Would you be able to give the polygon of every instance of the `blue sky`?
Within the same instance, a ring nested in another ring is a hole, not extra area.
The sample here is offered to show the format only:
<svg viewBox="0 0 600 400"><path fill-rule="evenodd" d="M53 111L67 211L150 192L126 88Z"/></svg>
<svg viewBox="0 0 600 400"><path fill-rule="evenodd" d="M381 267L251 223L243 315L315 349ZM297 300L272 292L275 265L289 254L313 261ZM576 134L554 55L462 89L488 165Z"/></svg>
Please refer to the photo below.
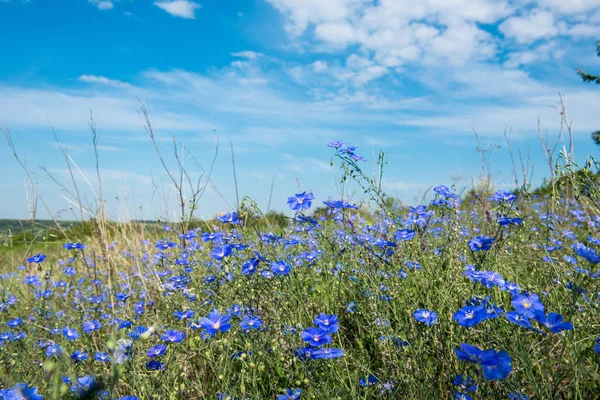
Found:
<svg viewBox="0 0 600 400"><path fill-rule="evenodd" d="M537 135L538 117L550 137L557 137L561 121L556 109L560 92L566 96L569 120L573 121L576 158L581 162L586 155L599 153L588 136L600 127L600 87L584 84L574 72L577 67L600 72L600 59L595 56L595 41L600 38L600 0L448 0L444 1L368 0L224 0L220 1L64 0L0 0L0 42L3 58L0 68L0 116L37 179L39 190L51 209L64 219L71 216L69 196L48 180L39 166L45 166L58 179L68 184L67 169L52 136L51 123L82 174L75 172L87 202L93 205L93 154L88 124L91 109L100 135L100 158L104 190L113 219L150 218L175 214L175 200L138 113L142 102L149 109L161 148L168 155L173 134L207 170L219 140L219 152L210 184L201 202L198 215L207 217L229 209L236 202L229 143L234 145L240 197L249 196L266 209L271 181L275 176L272 208L284 210L287 196L301 189L314 191L318 201L343 194L361 198L351 186L339 187L340 172L329 166L331 151L325 144L333 139L354 144L369 161L364 167L370 172L375 153L383 149L390 156L383 184L386 191L412 204L433 184L456 184L461 191L482 173L473 130L477 131L486 145L500 144L491 166L497 188L511 188L512 176L510 158L502 133L510 127L515 151L530 155L535 183L549 174ZM0 217L28 217L23 174L4 145L0 147L1 195ZM191 159L185 160L196 178L200 173Z"/></svg>

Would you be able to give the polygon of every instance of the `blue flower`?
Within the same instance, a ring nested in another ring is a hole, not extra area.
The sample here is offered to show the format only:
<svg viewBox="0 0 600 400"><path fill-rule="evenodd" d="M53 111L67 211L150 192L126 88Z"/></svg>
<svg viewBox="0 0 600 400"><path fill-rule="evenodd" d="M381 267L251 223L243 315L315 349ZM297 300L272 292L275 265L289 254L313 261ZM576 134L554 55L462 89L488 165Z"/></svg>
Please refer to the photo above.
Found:
<svg viewBox="0 0 600 400"><path fill-rule="evenodd" d="M75 393L78 398L89 398L95 393L101 390L102 388L95 380L94 376L87 375L77 379L77 380L70 388L71 391Z"/></svg>
<svg viewBox="0 0 600 400"><path fill-rule="evenodd" d="M330 359L342 357L344 355L344 351L342 349L334 348L320 348L313 351L311 356L313 360L320 359Z"/></svg>
<svg viewBox="0 0 600 400"><path fill-rule="evenodd" d="M314 347L310 346L309 347L299 348L294 351L294 355L300 359L300 360L304 361L312 358L312 353L316 350Z"/></svg>
<svg viewBox="0 0 600 400"><path fill-rule="evenodd" d="M42 262L46 259L46 255L41 255L43 254L39 253L38 254L27 259L28 262L31 263L36 263L38 264Z"/></svg>
<svg viewBox="0 0 600 400"><path fill-rule="evenodd" d="M35 275L28 275L30 276L26 276L23 280L23 283L30 285L35 285L39 283L40 281L39 277Z"/></svg>
<svg viewBox="0 0 600 400"><path fill-rule="evenodd" d="M164 335L161 335L161 337L165 342L170 343L180 343L186 336L187 335L183 332L175 330L166 330Z"/></svg>
<svg viewBox="0 0 600 400"><path fill-rule="evenodd" d="M418 321L424 323L428 326L430 326L436 323L438 319L438 315L435 311L423 309L418 309L420 310L416 310L413 314L413 317Z"/></svg>
<svg viewBox="0 0 600 400"><path fill-rule="evenodd" d="M550 329L550 331L554 333L558 333L565 330L572 330L574 325L570 322L563 321L563 316L557 313L551 312L546 316L543 311L537 311L534 315L534 319L539 323Z"/></svg>
<svg viewBox="0 0 600 400"><path fill-rule="evenodd" d="M519 285L513 282L505 282L505 283L501 288L501 290L508 291L509 291L510 294L515 295L519 294L521 291L521 289Z"/></svg>
<svg viewBox="0 0 600 400"><path fill-rule="evenodd" d="M186 319L194 318L195 314L196 313L192 310L179 310L174 312L174 316L180 321Z"/></svg>
<svg viewBox="0 0 600 400"><path fill-rule="evenodd" d="M361 387L365 387L372 386L378 383L379 381L379 379L373 375L369 375L366 377L360 378L359 380L359 384Z"/></svg>
<svg viewBox="0 0 600 400"><path fill-rule="evenodd" d="M344 209L359 209L358 205L350 203L344 200L326 200L328 201L323 201L323 202L326 206L335 210Z"/></svg>
<svg viewBox="0 0 600 400"><path fill-rule="evenodd" d="M287 262L283 261L278 261L280 262L272 262L271 265L271 271L276 275L288 275L291 269L291 267Z"/></svg>
<svg viewBox="0 0 600 400"><path fill-rule="evenodd" d="M67 326L63 329L62 333L65 338L70 341L78 339L80 336L80 335L76 329L72 328L71 328Z"/></svg>
<svg viewBox="0 0 600 400"><path fill-rule="evenodd" d="M472 378L459 374L453 379L453 384L468 392L473 392L477 390L477 386Z"/></svg>
<svg viewBox="0 0 600 400"><path fill-rule="evenodd" d="M465 393L457 392L453 392L452 391L454 400L472 400L472 397L469 395Z"/></svg>
<svg viewBox="0 0 600 400"><path fill-rule="evenodd" d="M129 337L135 340L139 338L141 336L147 333L147 332L151 329L144 326L137 326L130 332L128 334ZM151 330L150 335L154 334Z"/></svg>
<svg viewBox="0 0 600 400"><path fill-rule="evenodd" d="M462 343L459 347L454 349L456 354L460 360L466 361L474 363L479 363L479 357L481 353L481 349L476 346L466 343Z"/></svg>
<svg viewBox="0 0 600 400"><path fill-rule="evenodd" d="M110 361L110 357L107 353L103 352L96 352L94 356L95 361L100 362L108 362Z"/></svg>
<svg viewBox="0 0 600 400"><path fill-rule="evenodd" d="M509 218L509 217L504 216L498 219L498 223L499 225L504 226L517 225L517 226L522 224L523 220L522 218L516 218L518 217L513 218Z"/></svg>
<svg viewBox="0 0 600 400"><path fill-rule="evenodd" d="M251 258L251 259L245 262L242 266L242 271L241 269L242 275L248 276L246 275L253 275L255 272L259 264L259 260L256 258Z"/></svg>
<svg viewBox="0 0 600 400"><path fill-rule="evenodd" d="M147 356L151 358L158 357L164 355L167 349L167 345L160 343L150 348L147 352Z"/></svg>
<svg viewBox="0 0 600 400"><path fill-rule="evenodd" d="M293 389L286 389L286 394L279 395L277 399L278 400L298 400L300 399L303 392L301 389L297 388Z"/></svg>
<svg viewBox="0 0 600 400"><path fill-rule="evenodd" d="M332 148L339 149L343 148L346 145L345 142L341 141L335 141L327 143L327 146Z"/></svg>
<svg viewBox="0 0 600 400"><path fill-rule="evenodd" d="M533 318L537 311L544 311L544 305L540 300L538 295L534 293L529 294L517 295L512 298L511 303L514 309L520 314L527 318Z"/></svg>
<svg viewBox="0 0 600 400"><path fill-rule="evenodd" d="M263 326L263 321L261 320L259 316L253 316L245 315L242 317L242 321L240 321L240 327L245 331L247 331L253 329L258 329Z"/></svg>
<svg viewBox="0 0 600 400"><path fill-rule="evenodd" d="M444 185L438 185L433 188L433 190L434 192L442 196L447 197L451 195L452 195L452 193L448 187Z"/></svg>
<svg viewBox="0 0 600 400"><path fill-rule="evenodd" d="M398 230L394 236L395 241L407 241L413 238L416 234L417 233L413 230L409 229L400 229L402 230Z"/></svg>
<svg viewBox="0 0 600 400"><path fill-rule="evenodd" d="M496 239L483 236L475 236L475 237L471 239L468 241L468 245L471 250L475 252L480 251L485 251L490 250L492 245L495 241L495 240Z"/></svg>
<svg viewBox="0 0 600 400"><path fill-rule="evenodd" d="M496 192L494 195L489 198L490 201L494 201L503 203L504 202L510 202L514 201L517 197L517 196L510 192L500 190L500 191Z"/></svg>
<svg viewBox="0 0 600 400"><path fill-rule="evenodd" d="M78 249L80 250L85 248L85 245L84 245L80 243L67 243L62 246L67 250L73 250Z"/></svg>
<svg viewBox="0 0 600 400"><path fill-rule="evenodd" d="M18 383L13 387L4 391L0 391L0 398L4 400L42 400L43 396L37 393L37 387L30 387L29 384L23 383Z"/></svg>
<svg viewBox="0 0 600 400"><path fill-rule="evenodd" d="M220 260L226 257L230 256L233 248L231 245L226 244L222 246L216 246L213 250L210 255L213 259Z"/></svg>
<svg viewBox="0 0 600 400"><path fill-rule="evenodd" d="M160 240L155 244L155 248L162 251L168 249L168 248L172 248L176 246L176 243L171 241Z"/></svg>
<svg viewBox="0 0 600 400"><path fill-rule="evenodd" d="M487 318L487 313L485 307L481 306L465 306L459 310L453 315L453 319L456 320L459 325L465 327L472 327L476 325Z"/></svg>
<svg viewBox="0 0 600 400"><path fill-rule="evenodd" d="M528 318L521 314L516 311L512 311L505 314L505 318L512 323L525 328L529 329L533 329L533 328Z"/></svg>
<svg viewBox="0 0 600 400"><path fill-rule="evenodd" d="M94 321L88 321L84 322L83 327L84 332L86 333L90 333L99 329L102 328L102 324L98 321L96 320L92 320Z"/></svg>
<svg viewBox="0 0 600 400"><path fill-rule="evenodd" d="M326 315L325 313L321 313L320 315L315 318L314 323L316 325L320 328L329 333L334 333L339 330L338 319L336 315Z"/></svg>
<svg viewBox="0 0 600 400"><path fill-rule="evenodd" d="M63 349L60 345L53 342L52 342L46 347L45 351L45 355L48 357L58 356L58 355L62 354Z"/></svg>
<svg viewBox="0 0 600 400"><path fill-rule="evenodd" d="M586 246L581 243L577 243L572 246L576 254L593 264L596 264L600 262L600 255L597 254L595 250Z"/></svg>
<svg viewBox="0 0 600 400"><path fill-rule="evenodd" d="M222 315L216 310L212 310L208 315L208 316L201 319L200 322L201 327L205 329L208 334L212 337L218 332L224 332L228 331L231 327L230 320L230 316L226 314Z"/></svg>
<svg viewBox="0 0 600 400"><path fill-rule="evenodd" d="M482 350L475 346L463 342L459 347L454 349L459 359L477 364L481 367L484 377L488 380L496 380L506 378L512 370L512 358L504 351L497 351L492 349Z"/></svg>
<svg viewBox="0 0 600 400"><path fill-rule="evenodd" d="M7 326L14 328L18 326L23 322L22 318L15 318L8 321L7 322Z"/></svg>
<svg viewBox="0 0 600 400"><path fill-rule="evenodd" d="M88 353L84 350L78 350L74 352L73 352L71 356L71 360L72 359L75 361L84 361L88 359Z"/></svg>
<svg viewBox="0 0 600 400"><path fill-rule="evenodd" d="M217 219L221 222L225 223L238 224L240 223L237 212L233 212L231 213L227 213L223 215L219 216L217 216Z"/></svg>
<svg viewBox="0 0 600 400"><path fill-rule="evenodd" d="M337 150L340 153L338 154L350 156L354 161L365 161L367 160L363 157L359 155L355 154L356 147L354 146L348 146Z"/></svg>
<svg viewBox="0 0 600 400"><path fill-rule="evenodd" d="M192 230L184 234L179 234L179 238L182 238L187 241L190 241L194 239L198 236L196 232Z"/></svg>
<svg viewBox="0 0 600 400"><path fill-rule="evenodd" d="M292 211L300 211L310 208L312 204L312 200L314 200L314 196L312 193L302 192L303 193L296 194L288 198L287 203L289 207Z"/></svg>
<svg viewBox="0 0 600 400"><path fill-rule="evenodd" d="M312 346L316 347L331 343L332 339L329 333L321 328L316 328L312 327L307 329L301 334L301 338L306 342L307 342Z"/></svg>
<svg viewBox="0 0 600 400"><path fill-rule="evenodd" d="M146 364L146 368L153 371L164 370L165 366L165 364L157 360L151 360Z"/></svg>
<svg viewBox="0 0 600 400"><path fill-rule="evenodd" d="M495 380L504 379L509 375L512 370L512 358L504 351L498 351L491 349L482 351L480 358L480 365L482 368L485 379L490 380Z"/></svg>

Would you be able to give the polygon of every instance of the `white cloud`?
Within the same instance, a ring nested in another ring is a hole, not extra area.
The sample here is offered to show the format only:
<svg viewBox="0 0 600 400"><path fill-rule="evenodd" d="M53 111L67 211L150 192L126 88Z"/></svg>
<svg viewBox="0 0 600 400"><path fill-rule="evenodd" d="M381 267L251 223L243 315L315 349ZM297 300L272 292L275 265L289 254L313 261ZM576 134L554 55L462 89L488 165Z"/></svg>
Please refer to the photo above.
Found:
<svg viewBox="0 0 600 400"><path fill-rule="evenodd" d="M249 60L254 60L258 58L264 56L261 53L252 51L242 51L238 52L234 52L230 53L232 56L241 58L245 58Z"/></svg>
<svg viewBox="0 0 600 400"><path fill-rule="evenodd" d="M329 51L355 45L359 47L360 57L370 61L352 71L342 72L342 78L353 80L357 86L389 74L389 68L397 68L409 64L444 64L463 65L472 60L486 60L496 55L496 47L493 37L481 28L480 24L494 23L509 15L513 11L509 3L492 0L449 0L445 1L427 0L418 1L402 0L383 0L375 2L370 0L267 0L286 17L286 28L292 38L311 33L315 48Z"/></svg>
<svg viewBox="0 0 600 400"><path fill-rule="evenodd" d="M255 85L264 85L268 84L268 80L263 78L239 78L239 82L242 86Z"/></svg>
<svg viewBox="0 0 600 400"><path fill-rule="evenodd" d="M498 28L506 37L514 39L519 43L529 43L544 37L551 37L558 34L558 29L553 14L547 11L542 11L538 9L523 17L512 17L503 22Z"/></svg>
<svg viewBox="0 0 600 400"><path fill-rule="evenodd" d="M377 65L373 65L366 68L366 69L362 70L354 77L354 81L356 85L360 86L365 84L371 80L376 79L385 75L388 73L388 69L385 67Z"/></svg>
<svg viewBox="0 0 600 400"><path fill-rule="evenodd" d="M329 22L317 25L315 32L315 36L321 40L335 47L345 47L349 44L355 41L355 31L349 23L343 22Z"/></svg>
<svg viewBox="0 0 600 400"><path fill-rule="evenodd" d="M521 66L537 63L543 63L549 60L558 60L564 55L565 51L555 42L550 42L546 43L543 43L535 47L523 51L510 53L507 60L504 64L505 67L511 69L519 68Z"/></svg>
<svg viewBox="0 0 600 400"><path fill-rule="evenodd" d="M578 13L587 11L592 10L599 7L600 3L596 0L539 0L540 5L545 6L556 11L562 12L567 14Z"/></svg>
<svg viewBox="0 0 600 400"><path fill-rule="evenodd" d="M432 105L430 101L424 97L413 97L397 99L390 99L383 96L371 93L363 89L353 90L345 89L335 92L317 88L310 91L318 105L324 106L335 106L339 108L344 108L359 107L364 110L375 111L410 110L424 110L429 109Z"/></svg>
<svg viewBox="0 0 600 400"><path fill-rule="evenodd" d="M315 73L319 73L323 72L327 70L328 66L326 62L321 60L318 60L312 63L313 72L314 71Z"/></svg>
<svg viewBox="0 0 600 400"><path fill-rule="evenodd" d="M556 133L560 124L560 117L556 108L558 100L557 94L549 92L541 95L528 95L523 103L506 105L492 104L472 105L463 109L458 115L452 115L446 110L439 110L438 114L425 118L406 117L398 120L398 125L425 128L431 130L432 134L445 131L462 132L466 135L472 135L472 129L476 129L480 135L497 138L502 136L504 127L511 127L515 138L531 138L537 136L537 118L539 117L545 127L550 127ZM567 94L566 99L569 105L568 112L568 119L574 122L574 136L587 136L597 128L597 117L596 119L598 95L594 90L588 90Z"/></svg>
<svg viewBox="0 0 600 400"><path fill-rule="evenodd" d="M133 86L130 84L116 80L107 78L102 76L89 75L85 75L85 74L78 77L78 80L82 82L88 83L105 85L120 88L128 88Z"/></svg>
<svg viewBox="0 0 600 400"><path fill-rule="evenodd" d="M178 17L188 19L195 19L195 10L200 8L200 5L191 1L185 0L174 0L170 1L158 1L153 4L162 9L174 17Z"/></svg>
<svg viewBox="0 0 600 400"><path fill-rule="evenodd" d="M513 67L534 63L535 53L523 47L536 41L543 43L560 35L575 39L584 39L599 34L598 22L593 22L600 17L600 0L429 0L328 0L266 0L285 16L285 27L299 51L312 50L317 53L324 52L340 56L347 53L338 50L350 50L352 54L366 61L357 66L349 66L345 69L336 68L328 61L327 73L331 76L358 86L394 73L399 76L410 67L437 66L466 66L483 62L496 62L502 50L511 52L507 66ZM545 59L556 58L561 55L538 51ZM323 72L318 65L313 64L313 73ZM502 35L487 27L491 25L498 27ZM298 69L294 76L301 76Z"/></svg>
<svg viewBox="0 0 600 400"><path fill-rule="evenodd" d="M462 65L473 59L488 59L494 55L496 51L492 39L489 34L483 31L473 24L467 22L449 26L444 33L431 39L431 50L428 56L429 58L446 60L455 65Z"/></svg>
<svg viewBox="0 0 600 400"><path fill-rule="evenodd" d="M350 16L350 6L355 3L360 3L362 0L329 0L325 1L321 0L266 0L288 17L289 22L286 26L289 33L294 36L302 35L310 23L317 23L340 21Z"/></svg>
<svg viewBox="0 0 600 400"><path fill-rule="evenodd" d="M134 131L139 132L143 125L138 113L141 103L136 99L136 93L117 91L116 93L106 94L84 90L75 92L56 89L27 89L15 87L8 87L0 85L0 117L9 127L26 128L40 128L44 129L49 127L47 116L55 128L65 130L79 130L86 129L91 109L99 128L123 131ZM149 105L153 119L157 127L164 129L171 129L188 131L197 129L212 130L216 126L191 115L183 115L158 106ZM137 94L142 99L146 98L146 92L140 90Z"/></svg>
<svg viewBox="0 0 600 400"><path fill-rule="evenodd" d="M568 33L571 37L572 36L579 38L592 38L600 36L600 24L595 24L581 23L573 26L569 28Z"/></svg>
<svg viewBox="0 0 600 400"><path fill-rule="evenodd" d="M90 4L94 5L96 7L101 10L108 10L113 9L114 6L111 0L88 0Z"/></svg>

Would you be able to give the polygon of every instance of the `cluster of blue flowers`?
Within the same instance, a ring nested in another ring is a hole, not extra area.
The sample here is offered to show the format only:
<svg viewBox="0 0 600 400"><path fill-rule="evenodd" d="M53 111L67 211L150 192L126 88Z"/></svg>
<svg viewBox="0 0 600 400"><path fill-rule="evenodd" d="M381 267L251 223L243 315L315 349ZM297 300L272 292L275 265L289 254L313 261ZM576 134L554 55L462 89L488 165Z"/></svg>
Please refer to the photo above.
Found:
<svg viewBox="0 0 600 400"><path fill-rule="evenodd" d="M343 384L364 394L397 399L411 380L398 377L405 368L412 373L431 356L444 359L447 383L449 397L469 400L483 385L488 392L502 387L498 380L526 381L517 372L524 367L522 357L509 342L497 337L496 331L563 349L576 337L581 359L591 366L600 352L600 338L575 334L600 303L597 287L600 239L585 233L600 231L600 219L588 215L575 204L566 215L555 215L533 202L528 215L515 193L500 191L488 198L488 210L460 206L463 200L450 188L441 184L433 188L433 199L427 203L364 216L361 206L346 199L323 201L322 213L309 214L316 197L308 190L288 197L289 224L272 232L246 229L247 215L239 211L218 215L210 224L176 233L174 228L166 227L154 241L144 240L129 247L113 242L108 246L112 259L119 259L110 288L108 276L96 267L105 261L82 243L64 243L65 259L55 260L40 253L28 257L26 264L0 277L3 283L0 299L0 358L10 377L0 379L0 399L43 399L47 383L16 383L15 372L24 367L10 358L25 348L32 353L32 370L49 374L48 364L60 366L60 385L75 398L112 398L124 391L107 386L115 372L139 366L137 373L158 382L183 359L201 358L205 369L234 365L229 372L236 376L279 374L269 385L271 398L295 400L318 393L319 379L337 368L349 368ZM332 141L335 154L354 166L365 159L356 154L356 147ZM219 370L210 369L210 376L219 382L217 398L233 400L233 390ZM510 392L510 399L527 399L531 392L526 390ZM437 292L440 286L454 289L442 302ZM544 285L534 285L533 274L538 272ZM505 269L503 262L524 266ZM289 382L281 371L291 370ZM554 353L548 363L563 355ZM216 390L199 396L215 396ZM119 399L137 399L132 394Z"/></svg>
<svg viewBox="0 0 600 400"><path fill-rule="evenodd" d="M322 346L331 344L332 340L332 334L338 332L339 328L338 319L336 315L327 315L322 313L314 319L315 327L308 328L301 333L301 337L303 341L309 344L309 346L295 350L295 355L301 359L329 359L343 357L344 351L338 348L324 347Z"/></svg>

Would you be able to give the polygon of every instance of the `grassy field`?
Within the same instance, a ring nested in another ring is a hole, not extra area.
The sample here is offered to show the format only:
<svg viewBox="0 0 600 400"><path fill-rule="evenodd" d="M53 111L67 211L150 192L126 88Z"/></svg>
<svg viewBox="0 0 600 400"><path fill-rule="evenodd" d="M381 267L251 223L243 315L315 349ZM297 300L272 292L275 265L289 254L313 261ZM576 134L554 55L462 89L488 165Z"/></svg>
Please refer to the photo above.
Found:
<svg viewBox="0 0 600 400"><path fill-rule="evenodd" d="M345 178L356 180L365 190L373 208L327 199L327 194L297 193L287 201L294 217L276 225L251 206L195 228L183 222L146 230L126 225L106 229L94 224L85 234L62 241L40 241L32 245L7 243L1 251L0 358L0 398L36 398L205 399L361 399L390 398L423 399L595 399L600 392L600 297L598 261L600 214L597 184L585 181L585 175L572 181L571 189L548 196L530 196L524 192L501 192L459 198L449 187L437 186L429 203L410 207L394 205L360 169L360 157L340 146L334 151ZM311 212L324 201L325 208L311 218Z"/></svg>

